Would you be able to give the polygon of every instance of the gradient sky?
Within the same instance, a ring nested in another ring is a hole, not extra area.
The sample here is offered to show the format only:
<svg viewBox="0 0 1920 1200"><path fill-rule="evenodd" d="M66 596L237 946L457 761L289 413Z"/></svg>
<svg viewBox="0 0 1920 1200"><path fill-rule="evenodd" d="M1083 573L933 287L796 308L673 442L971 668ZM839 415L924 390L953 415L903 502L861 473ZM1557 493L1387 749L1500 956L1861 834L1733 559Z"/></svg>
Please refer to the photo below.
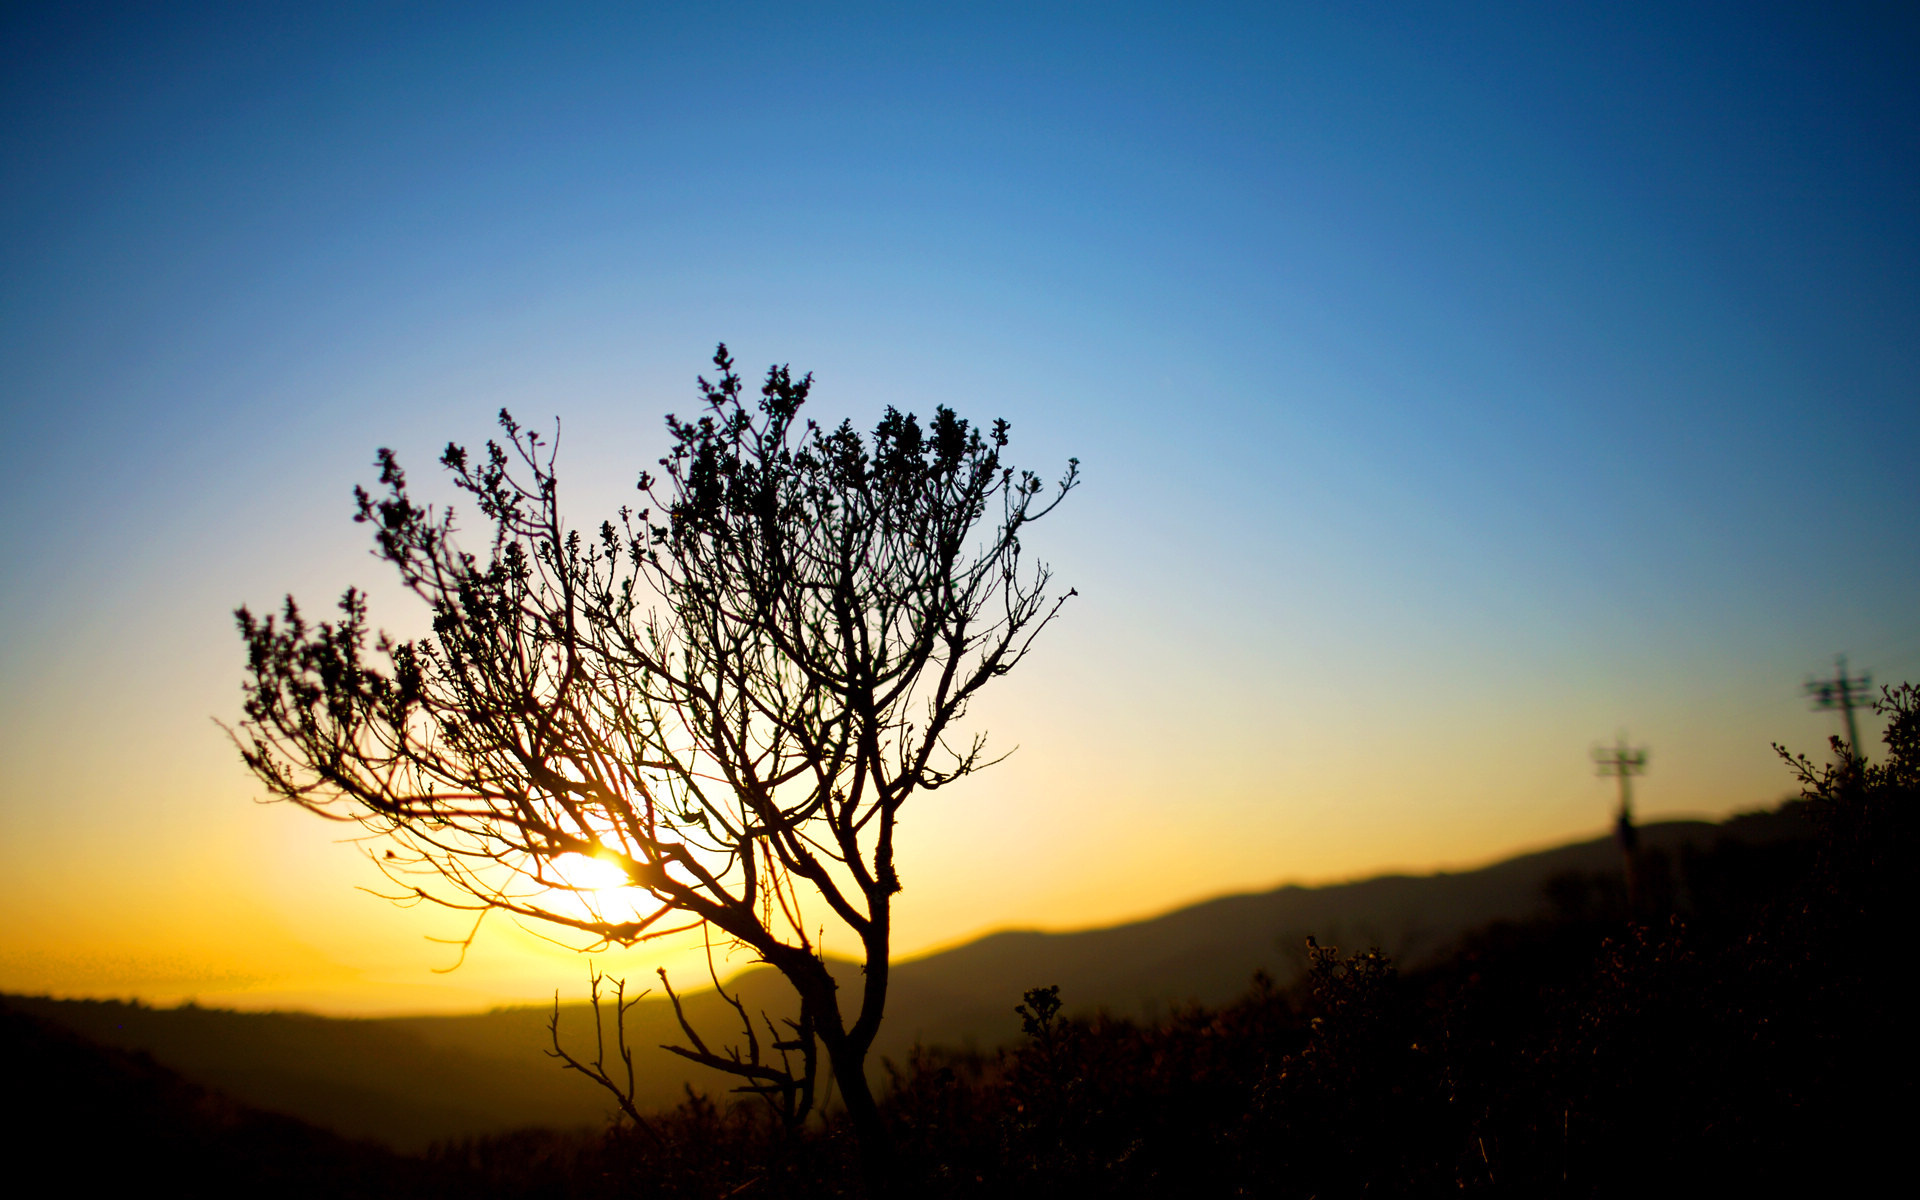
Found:
<svg viewBox="0 0 1920 1200"><path fill-rule="evenodd" d="M483 442L501 404L530 422L563 421L562 472L582 523L622 502L720 339L755 371L774 360L816 372L815 415L870 420L885 404L1012 421L1016 456L1050 475L1076 454L1086 483L1027 543L1081 593L1032 659L977 711L1012 760L906 813L898 949L907 954L1008 924L1066 928L1138 916L1228 890L1465 864L1602 829L1613 797L1587 753L1621 728L1653 748L1642 811L1715 815L1774 802L1792 789L1769 743L1819 751L1837 721L1809 710L1800 685L1843 651L1880 681L1920 678L1920 79L1920 22L1912 5L1354 5L671 6L7 5L0 25L0 847L0 989L359 1011L456 1009L582 990L583 964L500 920L458 973L433 975L460 923L354 891L378 880L335 826L265 805L215 722L237 717L242 657L229 612L295 592L315 609L355 582L392 629L416 628L350 520L350 491L389 444L425 485L444 441ZM646 950L607 963L646 975Z"/></svg>

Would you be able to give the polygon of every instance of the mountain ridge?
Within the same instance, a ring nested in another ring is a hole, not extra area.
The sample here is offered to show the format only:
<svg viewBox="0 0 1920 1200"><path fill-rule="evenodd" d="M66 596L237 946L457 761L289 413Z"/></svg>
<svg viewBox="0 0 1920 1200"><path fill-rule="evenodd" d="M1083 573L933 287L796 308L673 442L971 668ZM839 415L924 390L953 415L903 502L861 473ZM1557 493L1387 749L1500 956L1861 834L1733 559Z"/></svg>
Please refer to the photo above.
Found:
<svg viewBox="0 0 1920 1200"><path fill-rule="evenodd" d="M1409 968L1435 961L1463 936L1490 923L1546 915L1551 880L1619 870L1613 839L1601 837L1535 851L1467 871L1384 875L1339 884L1228 894L1123 924L1077 931L1005 930L893 965L887 1019L872 1057L877 1074L921 1045L989 1049L1019 1036L1014 1007L1027 987L1058 985L1069 1012L1149 1016L1181 1004L1220 1005L1242 995L1257 970L1285 986L1301 971L1306 936L1352 949L1378 947ZM243 1013L193 1007L154 1009L124 1002L0 996L0 1002L62 1024L102 1044L150 1053L156 1061L247 1103L411 1151L437 1141L531 1126L568 1127L598 1123L612 1106L600 1089L545 1057L552 1007L512 1006L461 1016L332 1018L300 1013ZM667 1000L649 996L627 1016L644 1107L671 1107L691 1088L723 1092L732 1081L654 1047L684 1041ZM1728 840L1761 843L1805 837L1811 830L1800 805L1721 821L1666 821L1640 827L1641 845L1654 855L1682 854ZM779 1019L794 1006L777 972L757 966L731 976L725 986L751 1010ZM711 988L682 996L688 1017L710 1042L731 1031L738 1018ZM593 1021L585 1003L559 1006L562 1038L576 1056L591 1054ZM857 991L858 964L833 962L845 994Z"/></svg>

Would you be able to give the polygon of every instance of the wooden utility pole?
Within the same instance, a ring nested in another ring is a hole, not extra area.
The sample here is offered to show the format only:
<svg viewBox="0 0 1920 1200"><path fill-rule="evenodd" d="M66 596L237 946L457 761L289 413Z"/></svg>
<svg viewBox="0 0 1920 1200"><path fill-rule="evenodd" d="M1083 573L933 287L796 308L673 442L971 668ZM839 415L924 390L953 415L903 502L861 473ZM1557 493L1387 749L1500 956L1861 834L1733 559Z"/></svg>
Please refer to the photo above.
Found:
<svg viewBox="0 0 1920 1200"><path fill-rule="evenodd" d="M1849 764L1865 761L1860 749L1854 712L1857 707L1867 707L1870 703L1871 675L1864 673L1856 677L1848 674L1845 656L1839 654L1836 658L1836 671L1833 679L1809 680L1805 685L1805 691L1814 701L1813 707L1817 710L1839 709L1843 715L1847 739L1846 744Z"/></svg>
<svg viewBox="0 0 1920 1200"><path fill-rule="evenodd" d="M1645 773L1649 753L1645 747L1630 748L1622 732L1613 747L1598 747L1593 752L1599 777L1617 777L1619 781L1619 807L1615 823L1615 838L1622 855L1627 905L1630 914L1638 912L1640 892L1637 865L1637 831L1633 822L1631 787L1631 776Z"/></svg>

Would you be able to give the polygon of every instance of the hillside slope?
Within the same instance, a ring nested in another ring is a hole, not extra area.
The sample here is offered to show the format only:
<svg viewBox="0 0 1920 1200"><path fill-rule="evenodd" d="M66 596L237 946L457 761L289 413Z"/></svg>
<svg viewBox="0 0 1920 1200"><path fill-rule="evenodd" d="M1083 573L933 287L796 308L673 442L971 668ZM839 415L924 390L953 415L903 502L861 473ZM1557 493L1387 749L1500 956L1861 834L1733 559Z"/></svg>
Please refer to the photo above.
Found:
<svg viewBox="0 0 1920 1200"><path fill-rule="evenodd" d="M897 1053L917 1040L928 1044L1004 1044L1020 1031L1011 1006L1027 987L1058 984L1070 1012L1102 1008L1132 1016L1188 1001L1217 1006L1244 993L1255 970L1264 970L1285 986L1303 969L1305 937L1352 950L1379 947L1404 966L1419 966L1443 954L1460 936L1498 920L1519 920L1545 912L1548 881L1567 874L1600 874L1619 870L1619 854L1611 838L1598 838L1516 857L1476 870L1419 876L1393 875L1315 888L1289 886L1265 892L1221 897L1149 919L1107 928L1063 933L999 932L939 954L895 964L886 1048ZM1727 839L1757 843L1804 837L1809 831L1803 814L1796 808L1743 815L1724 823L1673 821L1641 826L1642 847L1671 857Z"/></svg>
<svg viewBox="0 0 1920 1200"><path fill-rule="evenodd" d="M1618 868L1612 840L1600 838L1514 858L1478 870L1420 876L1387 876L1346 884L1222 897L1123 926L1063 933L1003 931L944 952L895 964L888 1016L875 1057L903 1061L914 1044L990 1047L1014 1039L1020 1028L1012 1010L1025 988L1058 984L1070 1010L1143 1014L1185 1002L1221 1004L1243 993L1256 969L1285 984L1299 975L1305 936L1352 949L1377 946L1408 966L1436 958L1465 933L1498 920L1519 920L1542 911L1547 882L1568 873L1599 874ZM531 1126L568 1127L601 1123L611 1105L595 1086L546 1058L548 1009L510 1008L472 1016L356 1019L188 1008L160 1010L120 1002L8 997L14 1007L66 1025L105 1045L148 1052L159 1062L241 1101L407 1150L438 1140ZM691 1086L717 1092L730 1082L654 1047L682 1040L668 1003L656 995L639 1003L627 1018L645 1105L669 1107ZM1806 835L1805 819L1793 809L1738 817L1729 823L1665 822L1642 827L1643 845L1672 856L1725 839L1758 844ZM791 1012L784 983L762 967L728 981L752 1011ZM723 1039L734 1027L733 1013L709 990L684 997L689 1016L708 1039ZM562 1030L576 1054L590 1051L592 1019L577 1003L562 1009ZM859 968L841 963L836 967L850 993Z"/></svg>
<svg viewBox="0 0 1920 1200"><path fill-rule="evenodd" d="M0 1127L0 1149L15 1164L36 1163L44 1172L39 1190L77 1190L84 1194L179 1191L197 1197L422 1196L429 1181L418 1165L398 1159L382 1146L353 1141L279 1114L255 1110L188 1080L143 1054L97 1045L54 1023L0 1004L0 1056L7 1064L13 1111Z"/></svg>

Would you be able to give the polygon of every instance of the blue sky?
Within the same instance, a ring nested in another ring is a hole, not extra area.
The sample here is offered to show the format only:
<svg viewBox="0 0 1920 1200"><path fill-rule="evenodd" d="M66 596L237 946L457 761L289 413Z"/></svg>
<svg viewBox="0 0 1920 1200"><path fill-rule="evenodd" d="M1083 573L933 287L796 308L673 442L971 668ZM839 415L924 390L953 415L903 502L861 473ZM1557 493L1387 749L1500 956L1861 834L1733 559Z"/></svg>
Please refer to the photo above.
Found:
<svg viewBox="0 0 1920 1200"><path fill-rule="evenodd" d="M0 489L0 833L47 928L84 943L105 879L169 897L190 878L232 877L197 903L217 914L248 895L309 944L306 891L359 882L354 862L240 871L323 832L245 805L252 790L210 720L238 707L231 606L379 582L346 503L382 444L427 476L439 444L484 439L495 408L564 425L563 460L586 521L621 500L719 339L745 362L815 370L822 414L870 417L886 404L1013 420L1016 452L1047 472L1077 454L1087 481L1036 546L1083 597L982 719L1020 753L926 823L909 939L927 946L996 924L1111 920L1232 887L1469 861L1600 827L1608 801L1585 752L1621 726L1655 746L1649 811L1724 813L1786 792L1770 741L1817 748L1832 722L1806 710L1798 684L1843 651L1882 680L1920 677L1915 519L1920 516L1920 23L1905 5L922 6L12 6L0 21L0 383L8 430ZM0 950L0 981L75 978L25 942ZM296 984L297 967L250 988L351 1007L351 985ZM399 948L378 968L348 962L334 979L410 971ZM96 977L163 993L156 966Z"/></svg>

